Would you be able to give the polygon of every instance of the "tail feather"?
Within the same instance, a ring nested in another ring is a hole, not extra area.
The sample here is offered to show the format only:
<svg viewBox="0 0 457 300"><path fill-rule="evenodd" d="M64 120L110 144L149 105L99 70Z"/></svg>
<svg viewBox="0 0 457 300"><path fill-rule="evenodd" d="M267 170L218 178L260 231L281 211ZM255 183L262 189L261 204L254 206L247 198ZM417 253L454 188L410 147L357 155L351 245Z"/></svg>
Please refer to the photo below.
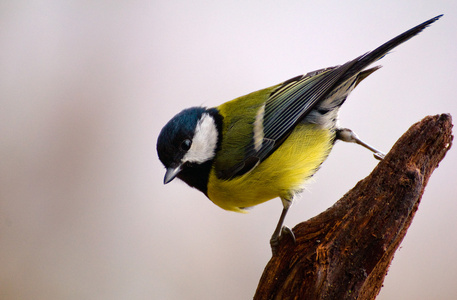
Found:
<svg viewBox="0 0 457 300"><path fill-rule="evenodd" d="M367 69L359 73L357 76L356 83L355 81L354 88L359 84L359 83L370 75L377 70L381 68L381 66L376 66L369 69Z"/></svg>
<svg viewBox="0 0 457 300"><path fill-rule="evenodd" d="M435 17L416 26L392 39L380 46L374 50L367 53L357 58L355 63L346 73L339 81L341 83L345 81L361 71L374 62L380 59L393 49L418 34L427 27L436 21L443 16L442 14Z"/></svg>

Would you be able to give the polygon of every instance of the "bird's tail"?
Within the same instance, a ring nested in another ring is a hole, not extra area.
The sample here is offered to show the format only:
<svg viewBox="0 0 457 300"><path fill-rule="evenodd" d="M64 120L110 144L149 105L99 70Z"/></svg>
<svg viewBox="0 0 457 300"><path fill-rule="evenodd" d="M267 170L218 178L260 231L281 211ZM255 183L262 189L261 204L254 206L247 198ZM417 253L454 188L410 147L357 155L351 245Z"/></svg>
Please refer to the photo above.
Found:
<svg viewBox="0 0 457 300"><path fill-rule="evenodd" d="M340 83L344 82L356 74L363 70L368 66L374 62L380 59L393 49L421 32L425 28L433 23L444 15L441 14L412 28L405 32L390 40L372 51L368 52L352 61L353 64L345 73L339 80Z"/></svg>

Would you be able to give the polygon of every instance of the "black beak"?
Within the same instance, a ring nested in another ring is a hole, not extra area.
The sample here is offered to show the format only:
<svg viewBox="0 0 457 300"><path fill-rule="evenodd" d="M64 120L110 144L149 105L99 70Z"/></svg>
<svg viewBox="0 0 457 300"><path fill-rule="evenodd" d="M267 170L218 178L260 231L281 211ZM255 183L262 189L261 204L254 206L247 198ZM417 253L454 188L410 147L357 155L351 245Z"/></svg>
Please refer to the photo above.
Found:
<svg viewBox="0 0 457 300"><path fill-rule="evenodd" d="M176 167L171 167L167 168L166 173L164 179L164 184L166 184L170 182L180 173L182 169L182 165L181 164Z"/></svg>

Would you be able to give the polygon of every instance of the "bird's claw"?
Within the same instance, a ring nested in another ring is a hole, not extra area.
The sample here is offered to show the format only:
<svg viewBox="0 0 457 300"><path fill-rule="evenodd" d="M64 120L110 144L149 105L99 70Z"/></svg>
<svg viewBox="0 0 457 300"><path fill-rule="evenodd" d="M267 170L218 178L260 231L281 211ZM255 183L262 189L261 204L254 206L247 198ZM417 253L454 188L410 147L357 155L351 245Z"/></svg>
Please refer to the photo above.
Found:
<svg viewBox="0 0 457 300"><path fill-rule="evenodd" d="M386 154L385 154L381 152L375 152L377 153L373 153L374 158L378 160L382 160L384 159Z"/></svg>
<svg viewBox="0 0 457 300"><path fill-rule="evenodd" d="M285 235L289 236L292 240L294 244L296 243L296 239L294 234L292 230L288 227L287 226L283 226L281 229L281 233L279 234L280 235L274 236L270 239L270 243L273 255L274 257L277 253L280 241L282 240Z"/></svg>

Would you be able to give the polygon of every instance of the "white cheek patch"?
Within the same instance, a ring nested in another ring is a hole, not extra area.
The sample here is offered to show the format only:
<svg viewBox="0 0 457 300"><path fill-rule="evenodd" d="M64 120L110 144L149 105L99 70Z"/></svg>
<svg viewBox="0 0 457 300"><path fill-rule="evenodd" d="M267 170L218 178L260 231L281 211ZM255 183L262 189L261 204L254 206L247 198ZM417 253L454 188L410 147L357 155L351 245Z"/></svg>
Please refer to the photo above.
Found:
<svg viewBox="0 0 457 300"><path fill-rule="evenodd" d="M218 135L218 131L214 119L210 115L205 113L202 117L197 124L191 146L187 153L183 156L182 162L202 163L211 159L214 158L217 145Z"/></svg>

